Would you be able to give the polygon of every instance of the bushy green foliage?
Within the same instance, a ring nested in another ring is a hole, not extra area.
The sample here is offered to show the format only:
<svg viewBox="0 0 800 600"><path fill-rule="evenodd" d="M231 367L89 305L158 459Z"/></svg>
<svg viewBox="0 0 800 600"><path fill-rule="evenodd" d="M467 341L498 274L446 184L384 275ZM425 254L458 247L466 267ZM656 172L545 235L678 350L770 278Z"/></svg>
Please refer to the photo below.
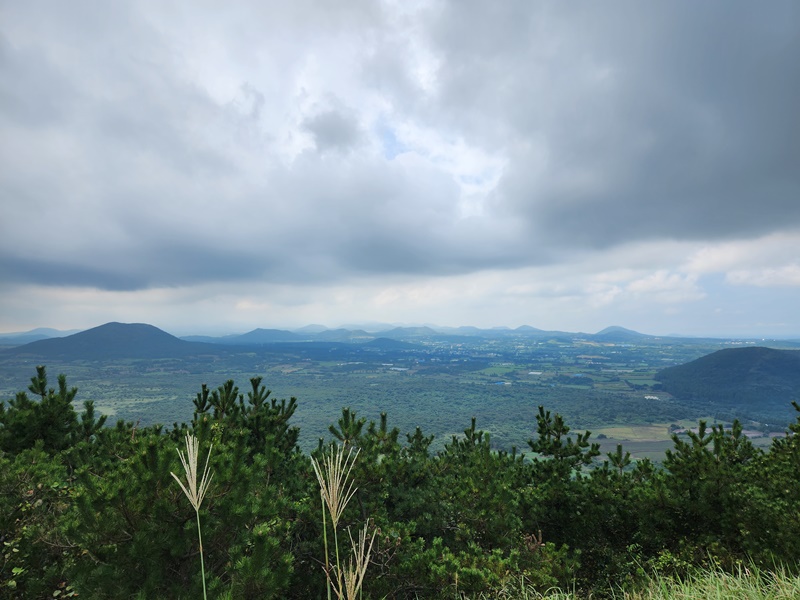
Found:
<svg viewBox="0 0 800 600"><path fill-rule="evenodd" d="M375 542L363 587L365 598L438 598L499 596L521 582L527 593L562 586L601 596L643 585L653 573L685 575L703 564L734 571L745 564L796 569L800 540L800 415L786 438L777 439L769 451L755 450L737 423L730 429L700 425L697 431L676 437L662 469L647 461L633 462L621 446L601 460L588 432L572 432L561 417L540 408L529 445L534 456L497 450L475 422L432 453L433 438L419 429L403 436L384 415L374 424L347 407L330 430L331 442L359 451L351 473L357 490L340 517L339 532L367 530ZM188 433L197 437L202 448L213 446L209 466L215 477L199 510L209 598L323 598L326 594L321 500L310 458L298 449L298 429L290 424L297 400L275 400L256 377L245 394L230 380L214 390L204 386L195 398L193 421L184 425L140 427L122 421L107 427L88 402L79 415L72 406L77 392L60 375L57 390L48 387L45 368L40 366L28 389L0 410L0 598L90 597L95 598L191 598L202 594L196 514L171 475L182 468L177 452ZM317 459L330 446L321 439Z"/></svg>

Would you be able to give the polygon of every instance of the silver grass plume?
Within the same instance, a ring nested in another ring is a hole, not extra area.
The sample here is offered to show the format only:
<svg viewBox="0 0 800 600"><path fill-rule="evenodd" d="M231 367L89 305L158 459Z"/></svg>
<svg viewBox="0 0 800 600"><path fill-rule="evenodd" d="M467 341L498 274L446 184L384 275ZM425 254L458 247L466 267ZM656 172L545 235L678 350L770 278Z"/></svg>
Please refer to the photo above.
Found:
<svg viewBox="0 0 800 600"><path fill-rule="evenodd" d="M179 450L177 450L186 475L187 485L184 484L175 473L171 473L196 511L200 511L199 510L214 474L210 471L209 462L211 451L210 447L201 479L198 485L197 473L199 442L195 435L186 434L186 456Z"/></svg>
<svg viewBox="0 0 800 600"><path fill-rule="evenodd" d="M195 435L186 434L186 456L177 449L186 477L186 486L175 473L171 473L195 510L197 523L203 594L205 600L207 596L204 563L203 548L199 514L199 510L214 475L210 470L209 463L212 445L210 446L201 478L198 483L197 474L199 442Z"/></svg>
<svg viewBox="0 0 800 600"><path fill-rule="evenodd" d="M324 455L320 463L316 458L312 458L312 464L319 483L322 497L329 510L334 529L337 528L339 520L344 509L356 490L354 483L349 477L359 451L353 452L351 447L345 455L345 448L339 445L336 449L332 448L328 454Z"/></svg>

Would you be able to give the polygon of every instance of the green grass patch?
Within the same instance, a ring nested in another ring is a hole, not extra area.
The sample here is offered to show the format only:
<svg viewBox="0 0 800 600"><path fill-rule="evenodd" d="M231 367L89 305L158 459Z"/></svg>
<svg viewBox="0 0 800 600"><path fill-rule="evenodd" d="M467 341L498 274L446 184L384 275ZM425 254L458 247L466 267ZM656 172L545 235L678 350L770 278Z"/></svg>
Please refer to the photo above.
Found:
<svg viewBox="0 0 800 600"><path fill-rule="evenodd" d="M602 434L606 436L622 442L631 441L655 441L670 440L669 424L661 424L660 423L647 425L620 425L600 428L593 431L594 436Z"/></svg>
<svg viewBox="0 0 800 600"><path fill-rule="evenodd" d="M639 385L651 387L659 382L651 378L636 378L630 377L626 378L631 384L635 385Z"/></svg>
<svg viewBox="0 0 800 600"><path fill-rule="evenodd" d="M790 574L785 569L779 568L773 571L764 571L757 568L744 566L734 573L728 573L717 569L701 570L686 578L672 578L654 574L634 589L613 591L611 598L616 600L797 600L800 596L800 576ZM552 589L542 591L527 583L524 578L510 578L503 589L493 593L473 596L474 600L487 600L491 598L502 598L508 600L590 600L593 596L575 592Z"/></svg>
<svg viewBox="0 0 800 600"><path fill-rule="evenodd" d="M519 367L513 365L505 366L501 366L491 366L477 371L474 373L485 375L487 376L496 375L500 376L509 374L519 370Z"/></svg>

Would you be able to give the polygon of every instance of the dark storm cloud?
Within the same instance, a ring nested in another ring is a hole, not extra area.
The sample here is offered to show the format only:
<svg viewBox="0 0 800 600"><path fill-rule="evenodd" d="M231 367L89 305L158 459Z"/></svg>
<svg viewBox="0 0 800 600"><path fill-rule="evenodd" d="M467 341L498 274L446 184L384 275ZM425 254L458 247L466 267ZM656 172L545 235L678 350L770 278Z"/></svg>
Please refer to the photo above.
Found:
<svg viewBox="0 0 800 600"><path fill-rule="evenodd" d="M471 10L450 4L433 31L446 58L442 65L442 101L470 126L475 137L497 144L496 131L521 141L495 196L496 208L526 220L538 241L604 247L644 238L710 239L763 234L800 221L800 122L793 107L800 105L800 35L796 5L785 1L765 7L744 3L626 3L623 11L588 2L581 5L547 4L530 10L525 3L506 3L502 8L474 2ZM483 124L477 119L466 121L479 113L496 116Z"/></svg>
<svg viewBox="0 0 800 600"><path fill-rule="evenodd" d="M0 250L6 280L124 290L217 281L324 282L356 276L445 275L569 261L573 253L649 239L705 240L755 236L800 225L800 68L800 32L795 4L702 3L519 3L441 2L395 16L357 2L325 7L324 14L266 3L225 11L225 19L194 5L59 3L5 5L0 16L0 140L2 215ZM386 158L386 139L404 151Z"/></svg>
<svg viewBox="0 0 800 600"><path fill-rule="evenodd" d="M147 287L148 278L126 271L100 270L90 267L60 262L56 259L40 260L33 260L23 256L21 257L7 257L0 266L0 273L4 282L29 283L57 286L68 286L96 288L114 291L130 291Z"/></svg>
<svg viewBox="0 0 800 600"><path fill-rule="evenodd" d="M0 278L5 282L31 283L58 286L88 287L113 291L130 291L157 286L171 287L190 284L200 281L238 281L246 279L257 279L269 270L269 260L257 259L250 254L227 252L223 249L196 247L186 244L172 245L162 242L160 246L138 249L135 256L105 256L99 261L84 261L80 264L55 257L46 259L34 259L24 256L11 256L0 265ZM103 248L96 248L99 254L103 253Z"/></svg>

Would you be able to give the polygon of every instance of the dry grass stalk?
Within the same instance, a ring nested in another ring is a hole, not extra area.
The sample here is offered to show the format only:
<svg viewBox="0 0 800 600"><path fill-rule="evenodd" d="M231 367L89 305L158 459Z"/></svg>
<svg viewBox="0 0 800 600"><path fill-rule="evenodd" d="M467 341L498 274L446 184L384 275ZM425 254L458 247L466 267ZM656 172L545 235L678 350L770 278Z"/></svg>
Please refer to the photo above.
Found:
<svg viewBox="0 0 800 600"><path fill-rule="evenodd" d="M347 504L352 497L356 490L354 483L349 477L358 454L358 449L354 454L351 447L346 454L343 447L331 448L329 454L323 456L321 463L312 457L312 464L319 483L322 497L329 510L334 529L336 530L340 518Z"/></svg>
<svg viewBox="0 0 800 600"><path fill-rule="evenodd" d="M334 589L339 599L355 600L362 586L372 549L377 530L375 530L369 540L369 544L367 546L368 528L368 524L365 524L364 528L360 531L357 543L353 538L348 529L353 556L346 567L342 572L344 583L339 576L339 585L333 582Z"/></svg>

